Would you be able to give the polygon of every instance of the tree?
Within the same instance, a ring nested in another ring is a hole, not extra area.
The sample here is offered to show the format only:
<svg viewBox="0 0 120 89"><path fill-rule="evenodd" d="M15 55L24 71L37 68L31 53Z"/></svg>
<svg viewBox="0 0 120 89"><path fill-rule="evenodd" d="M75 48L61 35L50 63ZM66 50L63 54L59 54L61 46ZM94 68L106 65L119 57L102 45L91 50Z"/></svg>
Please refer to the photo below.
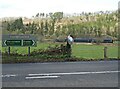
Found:
<svg viewBox="0 0 120 89"><path fill-rule="evenodd" d="M22 18L18 18L20 19L15 20L14 25L15 23L16 28L20 30L21 29L23 29L23 22Z"/></svg>
<svg viewBox="0 0 120 89"><path fill-rule="evenodd" d="M9 32L10 28L10 25L8 21L4 21L3 23L2 21L2 30L8 30Z"/></svg>
<svg viewBox="0 0 120 89"><path fill-rule="evenodd" d="M50 35L53 35L54 33L54 28L55 22L53 20L50 27Z"/></svg>
<svg viewBox="0 0 120 89"><path fill-rule="evenodd" d="M59 20L63 18L63 12L55 12L53 15L53 17L59 21Z"/></svg>
<svg viewBox="0 0 120 89"><path fill-rule="evenodd" d="M43 37L44 33L44 25L42 21L41 23L40 30L41 30L41 34Z"/></svg>
<svg viewBox="0 0 120 89"><path fill-rule="evenodd" d="M46 15L44 13L40 13L40 17L44 18L43 17Z"/></svg>
<svg viewBox="0 0 120 89"><path fill-rule="evenodd" d="M39 13L38 14L37 12L36 17L39 17Z"/></svg>
<svg viewBox="0 0 120 89"><path fill-rule="evenodd" d="M30 33L30 34L34 34L36 32L37 28L37 24L33 23L29 23L24 30L23 32L22 30L22 33L26 33L26 31ZM26 30L25 31L25 29L26 29Z"/></svg>
<svg viewBox="0 0 120 89"><path fill-rule="evenodd" d="M48 23L46 19L45 24L45 36L48 32Z"/></svg>

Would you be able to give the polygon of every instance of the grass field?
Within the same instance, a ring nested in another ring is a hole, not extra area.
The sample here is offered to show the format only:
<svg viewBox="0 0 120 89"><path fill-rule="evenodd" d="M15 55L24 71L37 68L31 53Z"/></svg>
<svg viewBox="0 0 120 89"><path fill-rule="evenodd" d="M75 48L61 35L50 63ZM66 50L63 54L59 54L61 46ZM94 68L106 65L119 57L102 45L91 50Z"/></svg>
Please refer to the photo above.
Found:
<svg viewBox="0 0 120 89"><path fill-rule="evenodd" d="M73 44L72 47L72 56L74 56L78 58L82 58L93 59L103 59L104 57L104 46L102 45L93 45L79 44ZM107 48L108 46L108 50L107 52L108 58L117 58L118 56L118 47L116 46L109 46L108 44ZM37 47L31 47L31 51L39 49L46 49L50 46L54 47L56 45L60 45L60 43L39 43L38 42ZM22 54L27 54L28 52L28 48L26 47L11 47L11 52L17 53L15 52ZM7 47L3 47L2 50L2 52L4 52L8 50L8 49Z"/></svg>
<svg viewBox="0 0 120 89"><path fill-rule="evenodd" d="M48 43L39 43L38 42L37 47L31 47L31 53L33 50L42 49L46 49L50 46L51 47L53 47L58 44ZM14 52L22 54L27 54L28 52L28 47L11 47L11 53L16 53ZM8 47L2 47L2 52L4 52L8 50Z"/></svg>
<svg viewBox="0 0 120 89"><path fill-rule="evenodd" d="M98 45L88 45L78 44L74 44L73 47L72 55L78 58L83 58L92 59L96 58L94 59L103 59L104 57L104 46ZM117 58L118 56L118 50L117 46L107 46L108 48L107 52L108 58Z"/></svg>

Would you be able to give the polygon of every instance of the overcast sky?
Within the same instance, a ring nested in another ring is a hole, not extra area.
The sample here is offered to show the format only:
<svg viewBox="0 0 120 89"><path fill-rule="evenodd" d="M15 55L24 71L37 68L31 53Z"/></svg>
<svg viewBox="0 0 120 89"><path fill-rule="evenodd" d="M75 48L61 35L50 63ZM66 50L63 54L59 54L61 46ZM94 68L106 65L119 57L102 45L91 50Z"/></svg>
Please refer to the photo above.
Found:
<svg viewBox="0 0 120 89"><path fill-rule="evenodd" d="M100 11L113 10L117 10L118 8L118 4L119 0L0 0L0 18L3 17L14 17L23 16L30 17L38 13L39 12L43 13L42 12L46 13L53 12L61 11L65 13L79 13L84 11L85 12L93 12Z"/></svg>

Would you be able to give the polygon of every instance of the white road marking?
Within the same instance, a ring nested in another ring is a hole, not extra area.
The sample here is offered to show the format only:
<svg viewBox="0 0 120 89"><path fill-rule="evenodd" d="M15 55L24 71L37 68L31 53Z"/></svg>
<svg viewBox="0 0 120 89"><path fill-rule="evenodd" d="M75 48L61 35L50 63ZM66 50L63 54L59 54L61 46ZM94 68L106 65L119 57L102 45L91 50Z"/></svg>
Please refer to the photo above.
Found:
<svg viewBox="0 0 120 89"><path fill-rule="evenodd" d="M39 79L52 78L57 78L61 76L38 76L36 77L25 77L25 79Z"/></svg>
<svg viewBox="0 0 120 89"><path fill-rule="evenodd" d="M3 75L0 77L14 77L18 75L14 75L6 74L8 75Z"/></svg>
<svg viewBox="0 0 120 89"><path fill-rule="evenodd" d="M27 79L39 79L52 78L57 78L61 76L59 75L79 75L92 74L105 74L112 73L116 73L120 72L120 71L99 71L97 72L77 72L63 73L47 73L33 74L28 74L29 77L24 77ZM18 75L12 74L7 74L5 75L0 75L0 77L4 77L2 78L7 77L7 78L10 77L15 77ZM33 78L33 76L34 76L34 77Z"/></svg>
<svg viewBox="0 0 120 89"><path fill-rule="evenodd" d="M97 72L78 72L64 73L47 73L33 74L27 74L30 76L49 76L52 75L50 76L55 75L77 75L90 74L101 74L112 73L116 73L120 72L120 71L101 71Z"/></svg>

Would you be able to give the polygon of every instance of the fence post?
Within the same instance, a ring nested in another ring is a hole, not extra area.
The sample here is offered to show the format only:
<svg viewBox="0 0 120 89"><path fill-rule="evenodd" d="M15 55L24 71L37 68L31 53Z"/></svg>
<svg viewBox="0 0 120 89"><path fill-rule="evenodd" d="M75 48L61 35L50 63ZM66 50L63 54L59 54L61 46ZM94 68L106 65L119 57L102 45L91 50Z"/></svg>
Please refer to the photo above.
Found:
<svg viewBox="0 0 120 89"><path fill-rule="evenodd" d="M104 47L104 58L106 61L107 57L107 47Z"/></svg>

